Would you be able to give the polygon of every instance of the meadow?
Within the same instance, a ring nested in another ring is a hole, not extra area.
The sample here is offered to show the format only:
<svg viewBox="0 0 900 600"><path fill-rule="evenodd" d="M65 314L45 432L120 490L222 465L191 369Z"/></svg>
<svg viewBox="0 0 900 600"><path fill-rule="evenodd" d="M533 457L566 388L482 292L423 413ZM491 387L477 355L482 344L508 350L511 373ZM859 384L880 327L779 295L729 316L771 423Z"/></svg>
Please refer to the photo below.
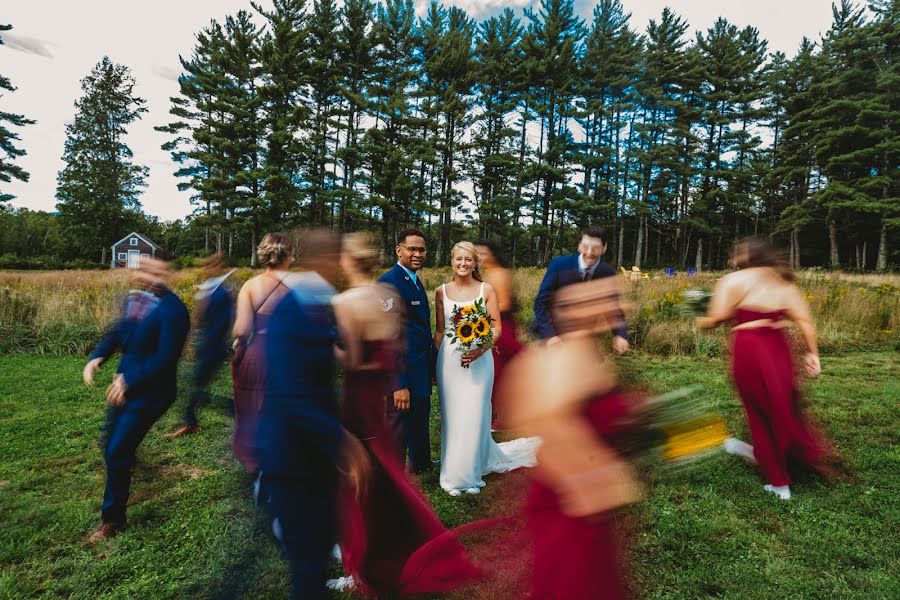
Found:
<svg viewBox="0 0 900 600"><path fill-rule="evenodd" d="M215 400L201 411L202 432L169 442L162 434L175 428L187 395L191 357L182 363L180 396L172 410L153 428L139 452L129 511L129 530L115 539L93 546L82 545L83 537L97 524L104 474L98 437L103 417L103 389L111 381L113 368L103 369L95 390L80 383L84 355L116 314L128 282L125 272L0 273L0 531L0 598L286 598L287 573L263 516L251 503L251 483L230 453L231 393L227 370L223 369L214 385ZM900 419L899 277L804 273L800 282L810 299L822 338L823 374L805 387L809 409L846 458L852 476L831 486L813 477L796 483L794 499L785 503L762 493L760 477L736 458L721 454L679 470L645 468L647 498L616 517L625 538L630 586L639 597L657 599L732 598L895 598L900 585L900 546L894 533L900 526L897 432ZM648 280L622 281L635 352L613 359L624 382L659 393L695 384L737 437L748 438L743 413L727 379L724 332L698 333L677 310L684 289L713 286L716 274L670 278L649 276ZM436 472L422 477L421 484L448 527L516 510L508 498L528 474L492 475L482 496L451 498L439 490ZM540 282L541 271L523 268L515 273L522 322L532 319L530 301ZM469 588L449 597L455 600L520 598L520 591L497 583ZM189 303L200 272L181 271L174 288ZM448 270L426 270L422 276L430 290L450 276ZM439 415L433 411L433 437L438 452ZM238 284L253 273L242 269L233 283Z"/></svg>
<svg viewBox="0 0 900 600"><path fill-rule="evenodd" d="M127 271L0 272L0 354L85 355L97 343L105 327L118 316L124 294L129 287ZM822 352L896 347L900 342L900 274L862 275L814 271L800 273L800 283L805 291L816 320ZM712 289L719 272L669 278L657 273L647 273L647 279L621 279L630 338L633 346L643 352L656 355L720 356L725 346L725 332L701 333L696 331L690 319L678 313L684 290L695 288ZM519 306L518 316L525 332L533 320L532 303L543 275L542 269L525 268L515 270L514 280ZM201 272L195 269L178 270L173 289L192 309L194 286L203 281ZM434 289L451 277L450 268L423 269L420 275L432 299ZM255 272L249 269L239 269L229 282L236 289Z"/></svg>

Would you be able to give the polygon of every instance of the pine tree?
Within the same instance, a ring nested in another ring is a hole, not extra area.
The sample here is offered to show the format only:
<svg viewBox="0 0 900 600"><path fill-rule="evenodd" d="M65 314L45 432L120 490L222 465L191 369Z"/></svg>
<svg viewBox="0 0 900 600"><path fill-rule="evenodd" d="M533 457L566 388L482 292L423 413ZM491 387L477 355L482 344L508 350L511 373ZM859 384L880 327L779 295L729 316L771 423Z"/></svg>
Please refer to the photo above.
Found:
<svg viewBox="0 0 900 600"><path fill-rule="evenodd" d="M554 209L554 200L569 197L575 191L566 187L570 168L569 160L576 150L573 138L568 128L568 120L575 115L574 103L578 90L578 59L585 31L583 21L576 16L573 0L541 0L539 12L526 9L525 13L529 21L529 32L524 45L525 55L530 59L531 77L534 83L531 92L535 110L540 117L542 134L535 174L541 188L535 206L534 220L538 223L534 230L538 240L538 264L546 264L552 256L554 245L562 233L566 219L565 209L557 215ZM554 233L551 215L556 219Z"/></svg>
<svg viewBox="0 0 900 600"><path fill-rule="evenodd" d="M127 67L113 63L105 56L81 82L83 94L75 103L76 111L75 118L66 128L66 138L63 161L67 164L58 175L57 208L76 249L81 257L106 261L106 249L122 235L128 221L140 208L139 198L149 170L132 162L133 154L125 140L128 126L140 118L146 110L144 100L134 95L135 81Z"/></svg>
<svg viewBox="0 0 900 600"><path fill-rule="evenodd" d="M497 237L504 240L514 239L518 224L519 200L515 194L515 182L519 175L516 143L519 132L507 122L507 116L513 112L521 100L517 85L522 63L521 46L523 27L511 9L507 8L497 17L490 18L481 23L478 29L475 56L477 66L476 99L481 110L474 120L472 174L476 197L480 238Z"/></svg>
<svg viewBox="0 0 900 600"><path fill-rule="evenodd" d="M26 151L15 146L15 142L21 139L19 135L8 128L4 123L8 123L11 127L22 127L36 122L26 118L22 115L0 111L0 182L9 183L13 178L25 182L29 181L29 173L19 166L12 163L16 158L26 155ZM16 89L8 78L0 75L0 90L5 90L13 93ZM0 202L8 201L14 198L14 196L0 191ZM0 24L0 32L12 30L12 26L8 24ZM0 36L0 45L4 44L1 36Z"/></svg>
<svg viewBox="0 0 900 600"><path fill-rule="evenodd" d="M308 46L306 36L305 0L275 0L272 11L267 11L254 4L255 9L267 19L268 29L260 44L259 54L262 83L259 89L262 117L267 129L261 173L263 195L266 209L265 225L283 226L297 222L302 195L299 185L301 166L303 162L303 144L299 136L308 122L309 108L303 101L309 72Z"/></svg>

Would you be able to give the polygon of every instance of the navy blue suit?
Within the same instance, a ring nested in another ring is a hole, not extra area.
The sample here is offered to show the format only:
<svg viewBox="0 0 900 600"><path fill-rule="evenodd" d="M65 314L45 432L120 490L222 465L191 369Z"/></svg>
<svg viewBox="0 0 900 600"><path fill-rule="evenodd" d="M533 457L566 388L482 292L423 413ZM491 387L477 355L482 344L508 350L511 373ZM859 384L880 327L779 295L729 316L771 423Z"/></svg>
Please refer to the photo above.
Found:
<svg viewBox="0 0 900 600"><path fill-rule="evenodd" d="M204 304L198 325L195 346L195 361L193 375L193 388L182 421L185 425L198 426L197 409L209 396L207 389L217 371L227 356L227 338L233 322L234 314L234 301L231 293L224 284L219 284L208 297L201 300Z"/></svg>
<svg viewBox="0 0 900 600"><path fill-rule="evenodd" d="M405 356L401 357L395 390L408 388L410 393L410 409L403 411L397 411L392 398L387 399L387 413L404 456L408 451L410 467L413 472L419 472L431 467L431 449L429 427L431 404L432 378L435 356L429 301L421 281L413 281L407 272L398 264L378 279L393 286L399 294L404 306L406 333Z"/></svg>
<svg viewBox="0 0 900 600"><path fill-rule="evenodd" d="M292 573L292 598L320 598L324 593L329 556L337 535L337 518L335 512L338 484L337 460L344 433L338 418L335 385L336 366L333 346L337 336L330 303L334 290L315 273L302 273L287 277L285 283L291 290L277 305L269 319L266 347L267 366L264 400L259 422L257 441L263 485L270 499L271 508L281 527L284 548Z"/></svg>
<svg viewBox="0 0 900 600"><path fill-rule="evenodd" d="M550 308L554 293L560 288L583 281L579 268L578 260L579 254L573 254L558 257L552 260L546 272L534 301L535 324L534 329L539 338L547 339L557 335L552 319ZM615 270L607 263L602 261L597 264L590 279L593 280L616 275ZM623 318L623 325L614 330L614 334L627 339L627 333Z"/></svg>
<svg viewBox="0 0 900 600"><path fill-rule="evenodd" d="M111 411L108 436L104 454L107 472L107 477L102 510L103 522L124 523L132 470L134 465L136 449L154 423L164 414L175 400L177 391L177 367L190 327L190 317L187 309L178 297L167 288L155 292L159 302L140 322L123 318L106 335L91 355L90 359L101 357L106 359L118 348L122 353L116 372L123 375L127 386L125 404Z"/></svg>

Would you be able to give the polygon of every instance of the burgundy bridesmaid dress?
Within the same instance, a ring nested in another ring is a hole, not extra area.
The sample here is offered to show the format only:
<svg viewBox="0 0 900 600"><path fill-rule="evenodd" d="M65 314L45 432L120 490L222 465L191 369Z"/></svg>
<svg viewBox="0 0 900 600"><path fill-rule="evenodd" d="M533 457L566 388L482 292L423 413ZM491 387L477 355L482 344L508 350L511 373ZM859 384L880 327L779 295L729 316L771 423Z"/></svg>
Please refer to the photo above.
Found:
<svg viewBox="0 0 900 600"><path fill-rule="evenodd" d="M424 495L406 472L386 419L386 400L393 386L393 348L384 341L364 341L364 363L377 363L378 369L346 372L344 382L343 421L345 428L359 438L369 451L374 470L366 493L361 499L349 486L342 489L338 503L341 527L340 544L345 571L353 577L358 590L366 594L380 597L392 594L441 593L451 591L470 581L480 573L469 560L461 543L443 526Z"/></svg>
<svg viewBox="0 0 900 600"><path fill-rule="evenodd" d="M821 438L804 419L799 404L799 390L796 384L791 348L785 332L778 328L765 326L734 331L732 345L732 377L745 409L752 440L754 456L765 479L773 486L785 486L791 483L788 468L789 460L799 461L806 466L818 469L825 453ZM764 319L776 322L784 316L782 311L762 312L738 307L735 317L739 324Z"/></svg>
<svg viewBox="0 0 900 600"><path fill-rule="evenodd" d="M551 488L535 477L528 495L524 512L533 543L533 566L531 578L531 600L621 600L628 597L624 584L619 548L621 544L613 523L614 512L610 512L584 517L569 516L562 511L558 494ZM600 438L606 439L620 431L620 425L629 415L629 402L626 396L616 391L594 399L585 409L584 416Z"/></svg>
<svg viewBox="0 0 900 600"><path fill-rule="evenodd" d="M236 353L232 362L232 368L234 399L234 433L231 447L235 456L250 474L255 475L258 468L257 444L256 440L258 421L265 393L265 355L268 314L254 313L253 334L248 344Z"/></svg>
<svg viewBox="0 0 900 600"><path fill-rule="evenodd" d="M501 389L500 384L504 369L524 347L518 336L518 330L513 311L501 312L501 334L496 343L497 352L494 357L494 379L492 395L492 426L496 429L502 428L503 420L503 412L497 391Z"/></svg>

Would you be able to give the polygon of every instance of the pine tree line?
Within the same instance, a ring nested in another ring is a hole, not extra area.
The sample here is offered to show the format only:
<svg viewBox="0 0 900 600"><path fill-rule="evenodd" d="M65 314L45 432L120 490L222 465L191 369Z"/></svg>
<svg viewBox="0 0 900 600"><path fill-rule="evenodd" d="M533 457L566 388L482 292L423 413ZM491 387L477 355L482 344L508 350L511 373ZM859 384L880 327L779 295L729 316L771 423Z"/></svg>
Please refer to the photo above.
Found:
<svg viewBox="0 0 900 600"><path fill-rule="evenodd" d="M790 245L793 262L863 268L888 266L892 228L898 224L898 70L894 58L900 6L896 0L875 0L864 10L845 0L834 7L834 24L819 45L805 39L794 58L770 52L754 27L741 29L721 18L691 39L687 22L668 8L639 33L618 0L599 0L588 23L576 16L572 0L542 0L538 9L518 16L510 8L477 24L460 9L433 3L423 18L416 19L412 0L350 0L339 9L334 0L277 0L270 12L255 6L202 30L190 58L182 59L181 94L171 100L174 122L160 129L174 134L167 148L181 165L182 187L194 191L198 221L208 233L206 247L232 252L238 235L247 253L262 231L299 225L327 225L339 230L378 229L387 247L394 231L410 223L426 227L433 238L434 260L444 262L451 243L464 236L501 238L517 264L545 264L553 255L570 248L577 228L588 223L605 223L615 232L610 257L620 264L722 267L730 242L749 233L771 234Z"/></svg>
<svg viewBox="0 0 900 600"><path fill-rule="evenodd" d="M732 240L753 233L771 235L788 247L793 264L882 270L897 259L897 228L900 224L898 149L900 74L894 56L900 29L900 0L871 0L864 8L845 0L833 6L833 25L819 42L804 39L794 57L772 52L754 27L739 28L722 18L692 36L687 22L668 8L640 32L618 0L599 0L588 20L577 17L572 0L542 0L536 10L506 11L477 23L460 9L433 3L422 18L416 17L413 0L288 0L275 0L270 10L254 5L200 31L191 54L181 58L180 93L171 100L171 122L156 128L170 135L164 147L178 164L179 189L189 191L196 210L187 223L165 229L181 250L220 251L255 261L252 249L264 231L312 225L379 232L386 248L398 228L418 224L430 233L433 263L445 264L451 244L462 237L501 239L515 265L541 264L573 247L578 229L588 223L607 225L612 234L608 258L619 265L723 267ZM100 91L98 69L111 76L125 67L100 64L77 106L79 113L69 133L59 187L60 211L86 255L100 243L86 232L90 214L101 215L107 231L140 214L138 198L146 170L133 164L122 138L91 130L98 123L113 123L122 130L144 111L126 69L109 91ZM118 95L127 109L115 116L110 101L89 100L94 93Z"/></svg>

